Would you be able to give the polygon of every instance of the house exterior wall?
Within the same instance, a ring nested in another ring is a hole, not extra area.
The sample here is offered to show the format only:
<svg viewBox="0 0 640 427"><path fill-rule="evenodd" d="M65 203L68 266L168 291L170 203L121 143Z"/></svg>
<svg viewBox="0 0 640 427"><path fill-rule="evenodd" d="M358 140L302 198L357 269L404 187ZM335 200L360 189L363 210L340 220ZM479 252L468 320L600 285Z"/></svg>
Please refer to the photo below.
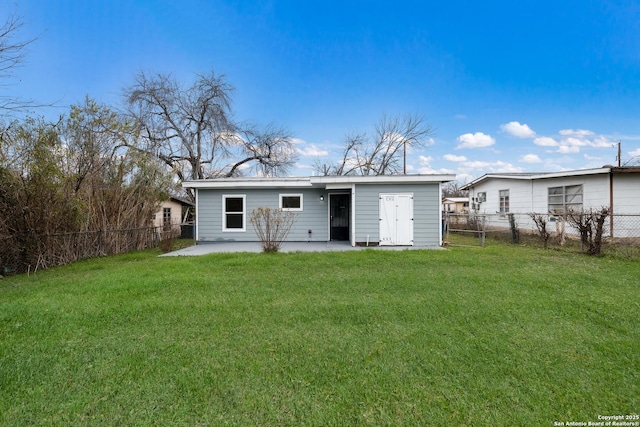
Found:
<svg viewBox="0 0 640 427"><path fill-rule="evenodd" d="M172 228L179 230L182 217L182 206L180 203L173 200L162 201L158 210L154 216L154 222L153 220L154 227L163 227L163 212L164 208L171 208L171 220Z"/></svg>
<svg viewBox="0 0 640 427"><path fill-rule="evenodd" d="M368 242L376 244L380 238L379 231L379 195L383 193L413 193L414 197L413 205L414 215L413 227L414 239L414 246L439 246L441 242L441 217L440 184L436 183L415 185L397 185L392 184L384 185L355 185L355 241L358 245Z"/></svg>
<svg viewBox="0 0 640 427"><path fill-rule="evenodd" d="M610 206L611 179L613 179L613 207L614 219L609 221L605 224L607 228L606 235L612 227L615 237L625 237L636 236L637 232L618 215L640 215L640 174L636 173L596 173L592 174L530 179L515 179L492 178L474 185L470 190L470 198L476 197L479 192L486 192L487 202L481 204L479 209L473 211L479 214L489 214L487 226L509 228L508 217L495 215L499 208L499 190L510 189L510 212L517 214L517 222L520 229L536 230L535 224L527 214L532 213L547 214L549 210L548 203L548 188L553 187L583 185L583 210L596 209Z"/></svg>
<svg viewBox="0 0 640 427"><path fill-rule="evenodd" d="M288 241L329 241L329 194L349 192L352 196L352 213L350 241L354 244L366 244L367 240L375 246L379 241L379 196L383 193L414 193L413 207L414 213L413 219L414 246L432 247L441 245L441 222L440 183L426 183L422 184L356 184L350 189L299 188L207 189L197 189L197 223L196 238L198 242L242 241L259 241L249 219L251 211L259 207L279 208L279 194L303 194L303 211L295 212L296 220L287 238ZM223 231L223 196L245 196L245 231ZM313 230L310 236L308 230Z"/></svg>
<svg viewBox="0 0 640 427"><path fill-rule="evenodd" d="M259 207L279 208L280 194L302 194L303 211L295 212L296 219L287 238L290 241L305 241L310 240L308 230L312 230L311 241L328 241L328 200L326 190L311 188L276 188L274 189L197 189L197 222L196 239L200 242L233 241L259 241L255 231L249 220L250 215L253 210ZM245 231L223 231L223 195L230 195L245 196ZM320 200L320 195L324 196L324 201Z"/></svg>
<svg viewBox="0 0 640 427"><path fill-rule="evenodd" d="M622 173L613 175L614 197L614 213L619 214L640 214L640 174L636 173Z"/></svg>
<svg viewBox="0 0 640 427"><path fill-rule="evenodd" d="M516 213L522 212L525 213L531 212L532 200L531 182L526 180L492 179L480 183L473 187L470 192L470 198L477 197L478 193L486 192L486 202L481 203L479 207L476 203L476 209L471 210L481 214L494 214L499 212L500 208L499 192L502 190L509 190L509 211Z"/></svg>

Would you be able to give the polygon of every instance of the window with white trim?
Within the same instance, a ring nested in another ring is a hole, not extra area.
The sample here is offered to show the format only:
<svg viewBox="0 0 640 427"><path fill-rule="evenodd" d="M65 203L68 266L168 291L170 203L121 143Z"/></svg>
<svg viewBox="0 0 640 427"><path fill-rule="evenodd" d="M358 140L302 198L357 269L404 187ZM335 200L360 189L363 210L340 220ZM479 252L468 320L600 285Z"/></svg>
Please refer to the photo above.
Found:
<svg viewBox="0 0 640 427"><path fill-rule="evenodd" d="M548 187L548 209L550 214L555 215L564 215L570 211L579 212L583 210L583 185L574 185L570 186Z"/></svg>
<svg viewBox="0 0 640 427"><path fill-rule="evenodd" d="M499 212L501 213L505 213L509 212L509 190L499 190Z"/></svg>
<svg viewBox="0 0 640 427"><path fill-rule="evenodd" d="M279 194L279 207L284 211L303 211L303 194Z"/></svg>
<svg viewBox="0 0 640 427"><path fill-rule="evenodd" d="M246 202L245 204L246 196L244 195L222 195L222 202L223 222L222 227L223 231L229 231L242 232L246 231Z"/></svg>

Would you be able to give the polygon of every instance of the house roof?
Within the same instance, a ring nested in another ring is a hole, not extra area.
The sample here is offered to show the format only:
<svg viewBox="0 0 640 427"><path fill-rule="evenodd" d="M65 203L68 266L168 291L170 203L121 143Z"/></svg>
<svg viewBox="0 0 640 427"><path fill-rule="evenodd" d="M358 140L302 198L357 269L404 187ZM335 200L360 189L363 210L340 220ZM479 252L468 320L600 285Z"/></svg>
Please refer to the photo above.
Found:
<svg viewBox="0 0 640 427"><path fill-rule="evenodd" d="M196 205L192 202L178 197L171 196L170 195L169 200L179 203L183 205L191 206L195 206Z"/></svg>
<svg viewBox="0 0 640 427"><path fill-rule="evenodd" d="M443 202L454 203L464 203L469 201L469 197L447 197L443 199Z"/></svg>
<svg viewBox="0 0 640 427"><path fill-rule="evenodd" d="M421 175L387 175L365 176L323 176L301 177L278 177L222 178L188 181L183 182L183 187L190 188L214 189L235 188L298 188L302 187L337 188L349 187L354 184L417 184L450 182L456 178L454 174L423 174Z"/></svg>
<svg viewBox="0 0 640 427"><path fill-rule="evenodd" d="M599 174L618 173L639 172L640 168L617 168L606 166L601 168L574 170L558 172L526 173L506 173L486 174L469 183L468 183L461 188L463 190L467 190L481 183L490 179L532 180L576 176L595 175Z"/></svg>

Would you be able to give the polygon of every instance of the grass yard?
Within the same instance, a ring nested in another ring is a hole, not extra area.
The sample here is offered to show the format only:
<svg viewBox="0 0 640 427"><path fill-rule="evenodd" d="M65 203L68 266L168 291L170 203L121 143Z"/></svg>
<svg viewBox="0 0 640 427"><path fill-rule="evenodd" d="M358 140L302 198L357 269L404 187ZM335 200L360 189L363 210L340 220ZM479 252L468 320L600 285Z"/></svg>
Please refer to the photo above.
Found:
<svg viewBox="0 0 640 427"><path fill-rule="evenodd" d="M191 425L484 425L553 426L555 422L598 422L598 415L631 415L640 413L640 262L616 258L597 257L497 244L486 248L453 248L441 251L369 251L337 253L251 254L221 254L189 258L160 258L152 251L81 262L32 275L0 279L0 425Z"/></svg>

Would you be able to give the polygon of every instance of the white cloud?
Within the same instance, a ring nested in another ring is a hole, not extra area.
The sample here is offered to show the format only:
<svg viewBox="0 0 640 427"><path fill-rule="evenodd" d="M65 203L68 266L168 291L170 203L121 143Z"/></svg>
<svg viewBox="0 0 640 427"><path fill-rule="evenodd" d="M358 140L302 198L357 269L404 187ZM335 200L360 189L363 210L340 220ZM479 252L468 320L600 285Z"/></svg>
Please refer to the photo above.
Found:
<svg viewBox="0 0 640 427"><path fill-rule="evenodd" d="M309 144L309 145L305 147L302 149L298 148L296 149L299 154L303 156L326 156L330 153L326 150L318 148L315 144Z"/></svg>
<svg viewBox="0 0 640 427"><path fill-rule="evenodd" d="M480 148L492 146L495 142L495 139L489 135L485 134L481 132L477 132L473 134L469 133L461 135L456 139L461 143L455 149L468 148Z"/></svg>
<svg viewBox="0 0 640 427"><path fill-rule="evenodd" d="M579 146L569 145L562 145L558 148L557 152L565 154L568 154L579 153L580 149L580 147Z"/></svg>
<svg viewBox="0 0 640 427"><path fill-rule="evenodd" d="M599 148L608 148L615 147L617 143L617 141L613 141L609 139L602 135L600 135L593 139L593 140L591 144L592 147Z"/></svg>
<svg viewBox="0 0 640 427"><path fill-rule="evenodd" d="M633 151L629 152L629 155L633 156L631 157L636 157L640 156L640 148L637 149Z"/></svg>
<svg viewBox="0 0 640 427"><path fill-rule="evenodd" d="M482 161L471 161L469 162L465 162L460 164L467 170L478 170L486 172L501 173L513 173L522 172L522 168L517 167L509 163L501 161L490 162Z"/></svg>
<svg viewBox="0 0 640 427"><path fill-rule="evenodd" d="M549 146L554 147L559 145L559 143L554 139L550 137L538 137L533 140L533 143L539 146Z"/></svg>
<svg viewBox="0 0 640 427"><path fill-rule="evenodd" d="M500 127L501 130L513 136L520 138L532 138L536 136L536 132L531 129L527 124L522 124L517 121L513 121L506 124L502 124Z"/></svg>
<svg viewBox="0 0 640 427"><path fill-rule="evenodd" d="M570 138L563 139L560 143L560 147L568 146L571 147L581 147L588 146L589 144L587 140L577 138L573 137L568 137Z"/></svg>
<svg viewBox="0 0 640 427"><path fill-rule="evenodd" d="M419 164L422 166L430 167L430 165L433 160L434 159L430 156L426 156L420 155L419 158Z"/></svg>
<svg viewBox="0 0 640 427"><path fill-rule="evenodd" d="M594 135L594 132L589 130L577 129L576 130L572 129L565 129L559 131L559 134L565 136L569 136L581 138Z"/></svg>
<svg viewBox="0 0 640 427"><path fill-rule="evenodd" d="M454 162L462 162L467 161L467 158L464 156L458 156L451 154L446 154L442 157L446 160Z"/></svg>
<svg viewBox="0 0 640 427"><path fill-rule="evenodd" d="M434 169L429 166L421 167L418 171L419 174L456 174L456 171L450 169L442 168L438 169Z"/></svg>
<svg viewBox="0 0 640 427"><path fill-rule="evenodd" d="M525 163L540 163L542 162L538 155L534 154L527 154L521 158L521 161Z"/></svg>

